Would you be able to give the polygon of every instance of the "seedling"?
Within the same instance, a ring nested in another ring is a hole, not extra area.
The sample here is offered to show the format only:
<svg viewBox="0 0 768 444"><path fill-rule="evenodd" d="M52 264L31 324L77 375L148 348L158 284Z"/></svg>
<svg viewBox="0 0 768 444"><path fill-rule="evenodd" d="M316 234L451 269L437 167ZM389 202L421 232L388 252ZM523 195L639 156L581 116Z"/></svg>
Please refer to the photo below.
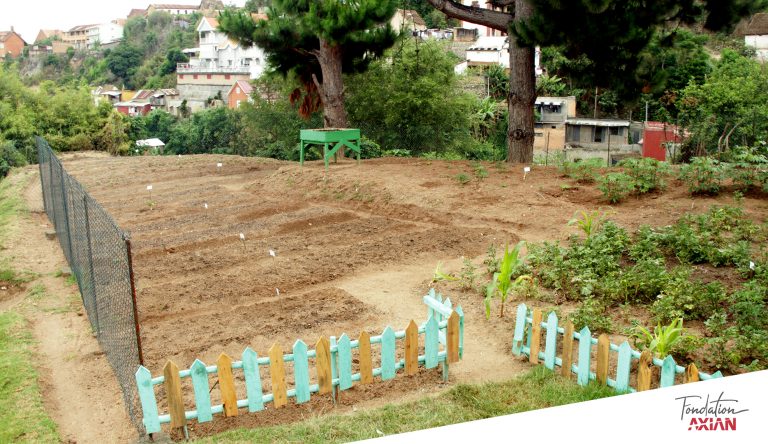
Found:
<svg viewBox="0 0 768 444"><path fill-rule="evenodd" d="M683 328L683 318L677 318L671 322L668 326L663 326L659 323L653 330L653 334L647 329L641 326L637 327L634 334L637 340L642 346L650 351L660 358L663 358L669 354L676 343L682 338Z"/></svg>
<svg viewBox="0 0 768 444"><path fill-rule="evenodd" d="M432 282L435 283L441 281L455 281L459 280L459 278L449 273L442 272L442 262L438 262L438 263L434 272Z"/></svg>
<svg viewBox="0 0 768 444"><path fill-rule="evenodd" d="M500 317L504 317L504 305L512 289L517 287L527 281L532 281L531 276L527 275L519 276L516 280L512 281L512 275L517 268L524 262L520 252L525 242L520 242L510 251L507 244L505 248L504 254L501 261L499 272L495 273L491 281L486 288L485 306L486 318L490 318L491 300L498 295L501 301Z"/></svg>
<svg viewBox="0 0 768 444"><path fill-rule="evenodd" d="M603 216L599 211L596 210L591 212L580 211L581 216L580 220L575 217L568 222L568 225L576 225L584 232L587 239L591 237L592 234L596 232L602 222Z"/></svg>

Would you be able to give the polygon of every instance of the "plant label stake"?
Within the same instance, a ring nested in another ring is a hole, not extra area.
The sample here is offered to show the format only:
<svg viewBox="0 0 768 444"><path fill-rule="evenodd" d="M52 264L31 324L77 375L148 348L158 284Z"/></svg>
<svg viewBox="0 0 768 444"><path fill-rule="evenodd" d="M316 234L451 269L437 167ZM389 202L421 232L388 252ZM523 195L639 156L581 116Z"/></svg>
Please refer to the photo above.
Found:
<svg viewBox="0 0 768 444"><path fill-rule="evenodd" d="M151 194L152 194L151 192L153 188L153 186L151 185L147 185L146 189L148 190L149 194L150 202L152 198Z"/></svg>
<svg viewBox="0 0 768 444"><path fill-rule="evenodd" d="M207 209L208 209L208 204L206 203L204 203L204 208Z"/></svg>
<svg viewBox="0 0 768 444"><path fill-rule="evenodd" d="M525 181L527 175L531 170L531 168L529 167L524 167L524 176L523 180Z"/></svg>
<svg viewBox="0 0 768 444"><path fill-rule="evenodd" d="M276 254L274 250L270 249L269 252L270 256L274 258L276 257Z"/></svg>
<svg viewBox="0 0 768 444"><path fill-rule="evenodd" d="M240 233L239 236L239 237L241 241L245 252L247 251L246 249L245 238L244 233Z"/></svg>
<svg viewBox="0 0 768 444"><path fill-rule="evenodd" d="M750 270L754 271L755 269L755 263L751 261L750 260L749 265Z"/></svg>
<svg viewBox="0 0 768 444"><path fill-rule="evenodd" d="M219 162L219 163L216 164L217 170L217 172L220 172L222 167L223 167L223 164Z"/></svg>

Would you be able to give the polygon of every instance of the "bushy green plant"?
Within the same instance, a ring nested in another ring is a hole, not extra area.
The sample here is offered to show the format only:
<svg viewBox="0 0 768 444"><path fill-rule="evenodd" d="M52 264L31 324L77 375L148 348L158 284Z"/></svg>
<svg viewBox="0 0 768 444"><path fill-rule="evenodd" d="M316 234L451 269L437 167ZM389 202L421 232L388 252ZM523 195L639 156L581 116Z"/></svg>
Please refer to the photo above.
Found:
<svg viewBox="0 0 768 444"><path fill-rule="evenodd" d="M681 267L674 271L665 286L663 292L658 295L656 300L651 307L651 312L658 322L669 322L677 318L682 318L690 320L705 320L722 309L722 305L726 298L726 290L720 282L704 283L692 280L690 274L690 269Z"/></svg>
<svg viewBox="0 0 768 444"><path fill-rule="evenodd" d="M602 159L589 159L575 162L563 162L559 169L562 174L571 178L580 183L594 183L597 171L603 164Z"/></svg>
<svg viewBox="0 0 768 444"><path fill-rule="evenodd" d="M747 327L757 329L766 329L768 326L768 288L756 279L748 282L740 289L732 293L728 299L728 305L734 321L740 327Z"/></svg>
<svg viewBox="0 0 768 444"><path fill-rule="evenodd" d="M654 328L652 333L647 329L641 326L636 327L634 334L635 343L644 349L654 353L658 358L663 358L669 355L675 345L681 338L683 334L683 318L676 318L669 325L663 326L660 323Z"/></svg>
<svg viewBox="0 0 768 444"><path fill-rule="evenodd" d="M663 190L666 185L664 178L672 171L666 162L660 162L654 158L643 158L629 158L621 161L619 165L623 167L625 171L634 181L635 185L635 189L638 193L642 194L657 190Z"/></svg>
<svg viewBox="0 0 768 444"><path fill-rule="evenodd" d="M17 150L15 144L10 141L0 141L0 180L7 175L11 168L25 166L27 163L25 156Z"/></svg>
<svg viewBox="0 0 768 444"><path fill-rule="evenodd" d="M664 259L664 253L662 249L663 234L656 230L646 225L639 228L635 234L632 244L629 248L628 253L630 258L635 261L640 261L648 259Z"/></svg>
<svg viewBox="0 0 768 444"><path fill-rule="evenodd" d="M719 193L725 174L725 168L718 160L707 157L697 157L692 159L689 163L681 167L679 173L678 178L685 183L691 194L715 194Z"/></svg>
<svg viewBox="0 0 768 444"><path fill-rule="evenodd" d="M465 185L471 181L471 179L469 175L465 173L460 173L456 175L455 174L454 178L459 184L464 185Z"/></svg>
<svg viewBox="0 0 768 444"><path fill-rule="evenodd" d="M580 330L587 325L591 333L610 333L613 328L611 320L606 314L606 307L601 301L595 298L587 298L582 303L577 310L567 316L573 322L575 330Z"/></svg>
<svg viewBox="0 0 768 444"><path fill-rule="evenodd" d="M634 179L630 176L624 173L609 173L597 179L599 183L598 188L602 193L605 199L611 203L617 203L623 200L635 190L636 185Z"/></svg>
<svg viewBox="0 0 768 444"><path fill-rule="evenodd" d="M477 282L477 276L476 274L477 268L472 262L469 258L463 258L463 265L459 275L460 287L464 290L477 290L478 287Z"/></svg>
<svg viewBox="0 0 768 444"><path fill-rule="evenodd" d="M486 267L486 271L488 275L492 275L498 272L500 267L500 261L497 255L496 245L492 243L489 246L486 252L486 257L483 262Z"/></svg>

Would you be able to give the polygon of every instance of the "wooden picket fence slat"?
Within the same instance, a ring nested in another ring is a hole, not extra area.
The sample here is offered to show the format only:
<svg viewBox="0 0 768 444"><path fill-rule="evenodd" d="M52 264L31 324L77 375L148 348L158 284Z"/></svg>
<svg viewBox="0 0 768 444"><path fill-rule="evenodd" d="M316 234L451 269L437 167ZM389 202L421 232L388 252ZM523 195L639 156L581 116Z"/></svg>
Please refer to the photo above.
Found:
<svg viewBox="0 0 768 444"><path fill-rule="evenodd" d="M653 385L654 369L658 368L658 387L667 387L675 384L677 376L684 373L683 382L692 382L722 377L722 373L718 371L712 374L700 372L693 362L686 367L679 366L671 355L662 359L653 357L649 351L640 352L633 349L627 341L618 346L611 343L607 335L603 334L594 339L587 325L580 332L575 332L572 322L568 321L561 327L555 312L549 313L545 323L540 309L530 309L524 304L520 304L517 309L512 346L512 353L517 356L525 355L531 363L539 363L542 359L544 366L554 371L556 366L561 367L558 371L562 376L569 378L575 373L577 384L584 385L593 380L600 384L612 387L619 392L631 392L649 390ZM638 361L636 387L631 387L630 380L633 360ZM610 369L611 353L616 353L615 379L611 378ZM562 357L557 356L557 342L562 341ZM573 352L574 341L578 342L575 366ZM592 372L593 346L596 346L595 355L595 370ZM545 332L544 350L541 349L542 328Z"/></svg>
<svg viewBox="0 0 768 444"><path fill-rule="evenodd" d="M387 326L378 337L362 331L355 341L346 334L336 337L320 337L311 350L301 339L295 341L289 353L285 353L279 344L273 344L263 358L247 346L238 362L224 352L219 355L215 365L208 366L197 358L188 370L182 370L170 359L164 366L163 375L153 378L149 370L140 365L135 376L143 414L143 423L148 434L159 432L162 424L169 424L172 429L185 428L189 420L204 422L213 420L215 415L221 414L226 417L237 416L240 408L247 408L248 412L257 412L265 409L265 405L271 402L276 409L286 406L292 397L297 405L308 402L314 394L323 395L330 394L335 403L340 392L351 388L354 383L370 384L377 378L383 381L394 379L398 372L407 375L415 375L421 366L430 370L442 364L444 377L447 381L449 365L459 361L463 354L464 315L461 307L453 307L449 299L431 290L423 299L428 311L427 320L420 325L411 320L404 331L397 331ZM195 410L185 411L181 379L191 378ZM159 412L155 390L156 385L164 385L168 408L164 415ZM237 400L236 371L242 371L247 399ZM212 406L210 377L218 387L222 404ZM271 392L264 394L260 370L268 369L271 386ZM293 364L293 387L288 389L285 361ZM378 345L380 349L379 368L373 367L372 348ZM397 359L397 340L401 340L405 359ZM310 362L313 358L316 371L316 382L311 381ZM358 373L353 373L353 356L356 350ZM419 342L423 333L423 347Z"/></svg>

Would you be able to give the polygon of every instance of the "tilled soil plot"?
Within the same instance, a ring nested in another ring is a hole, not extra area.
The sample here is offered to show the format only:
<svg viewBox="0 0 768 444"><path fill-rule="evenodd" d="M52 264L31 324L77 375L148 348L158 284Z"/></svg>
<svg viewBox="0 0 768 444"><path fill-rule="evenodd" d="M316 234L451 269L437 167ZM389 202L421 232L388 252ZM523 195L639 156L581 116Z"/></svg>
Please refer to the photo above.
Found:
<svg viewBox="0 0 768 444"><path fill-rule="evenodd" d="M138 306L146 366L157 375L169 358L186 368L197 358L212 364L222 351L237 358L247 345L263 356L274 342L287 351L298 338L313 345L319 336L381 332L386 325L402 330L411 318L422 323L427 313L421 299L429 288L437 262L444 262L443 270L458 272L465 256L479 263L491 243L502 249L505 243L563 239L577 229L566 224L578 211L599 209L630 230L642 224L667 225L687 212L704 212L713 204L733 204L730 195L690 198L682 184L672 183L667 191L608 207L594 185L580 185L560 176L555 168L536 167L524 177L522 166L393 158L333 164L326 175L322 163L308 162L303 168L292 162L218 155L111 158L93 154L65 155L65 166L132 236L138 292ZM450 295L454 303L463 305L466 313L465 353L463 361L451 368L452 380L475 381L507 379L527 367L509 354L513 316L486 321L480 296L472 292ZM376 402L392 401L417 387L428 391L440 385L438 375L388 384L387 390L377 391ZM745 196L746 213L766 215L768 204L761 196ZM360 402L371 397L360 394Z"/></svg>

